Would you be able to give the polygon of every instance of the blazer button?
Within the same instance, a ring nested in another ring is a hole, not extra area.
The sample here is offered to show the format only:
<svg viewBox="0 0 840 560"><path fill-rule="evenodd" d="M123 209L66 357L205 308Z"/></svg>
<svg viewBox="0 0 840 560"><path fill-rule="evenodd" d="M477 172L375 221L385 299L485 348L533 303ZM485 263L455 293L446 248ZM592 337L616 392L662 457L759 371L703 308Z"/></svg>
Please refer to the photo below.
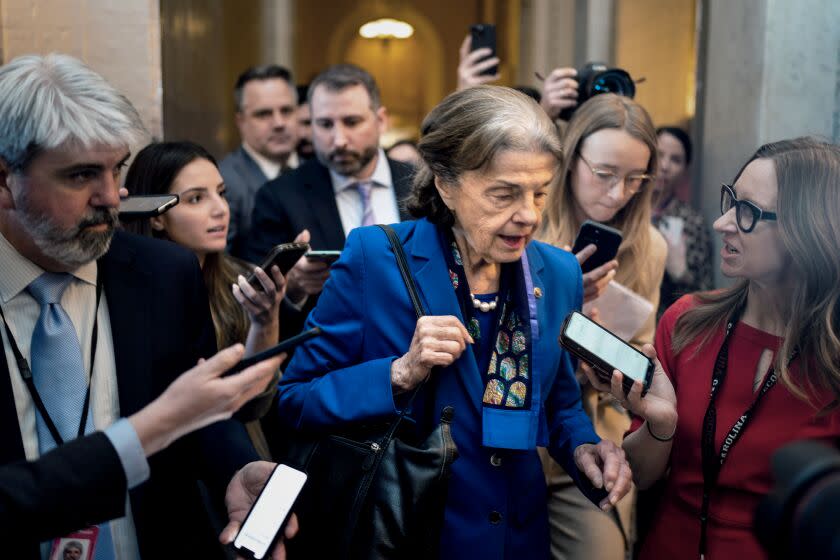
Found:
<svg viewBox="0 0 840 560"><path fill-rule="evenodd" d="M491 511L488 517L490 523L495 525L500 523L502 520L502 514L497 511Z"/></svg>
<svg viewBox="0 0 840 560"><path fill-rule="evenodd" d="M492 466L497 467L501 466L502 462L502 457L495 453L491 455L490 459L490 463Z"/></svg>

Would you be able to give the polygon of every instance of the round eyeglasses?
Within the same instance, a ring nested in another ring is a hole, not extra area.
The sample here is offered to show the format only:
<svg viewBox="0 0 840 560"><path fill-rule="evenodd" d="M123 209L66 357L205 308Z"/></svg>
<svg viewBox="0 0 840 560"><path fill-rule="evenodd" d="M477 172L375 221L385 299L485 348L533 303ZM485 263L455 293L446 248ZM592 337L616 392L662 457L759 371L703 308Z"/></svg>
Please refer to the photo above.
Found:
<svg viewBox="0 0 840 560"><path fill-rule="evenodd" d="M738 227L742 232L747 233L752 232L759 220L773 221L777 220L777 213L764 210L752 202L738 199L735 193L734 186L723 184L721 188L721 196L720 205L721 215L725 214L734 207L736 211L736 223Z"/></svg>
<svg viewBox="0 0 840 560"><path fill-rule="evenodd" d="M596 167L593 166L582 154L578 153L578 157L587 167L595 179L603 188L608 189L615 187L618 183L622 181L622 177L610 170ZM643 187L645 183L654 179L652 175L641 173L631 173L623 177L623 183L625 191L630 195L634 195Z"/></svg>

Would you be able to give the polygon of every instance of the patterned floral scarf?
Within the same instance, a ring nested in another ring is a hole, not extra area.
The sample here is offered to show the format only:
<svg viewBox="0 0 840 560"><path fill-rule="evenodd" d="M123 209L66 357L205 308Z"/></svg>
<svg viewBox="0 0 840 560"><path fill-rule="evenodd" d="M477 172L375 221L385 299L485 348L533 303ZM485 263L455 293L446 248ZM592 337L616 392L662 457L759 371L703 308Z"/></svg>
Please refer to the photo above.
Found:
<svg viewBox="0 0 840 560"><path fill-rule="evenodd" d="M525 283L521 260L502 264L494 333L481 333L476 315L461 257L451 230L441 231L441 241L452 285L455 291L467 329L476 341L485 336L492 336L495 340L488 368L484 375L485 389L482 400L484 407L510 409L530 409L531 405L531 331Z"/></svg>

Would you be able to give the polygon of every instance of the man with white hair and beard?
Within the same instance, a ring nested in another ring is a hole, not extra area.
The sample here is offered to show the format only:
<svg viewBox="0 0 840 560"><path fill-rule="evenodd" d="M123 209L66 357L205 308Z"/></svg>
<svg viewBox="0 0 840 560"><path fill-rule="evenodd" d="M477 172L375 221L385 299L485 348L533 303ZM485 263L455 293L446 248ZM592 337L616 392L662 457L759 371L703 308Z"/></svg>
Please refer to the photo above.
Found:
<svg viewBox="0 0 840 560"><path fill-rule="evenodd" d="M395 223L407 218L399 203L409 192L413 167L388 159L379 145L380 136L387 128L387 113L381 102L379 90L372 76L361 68L346 63L327 68L310 83L308 93L312 125L312 136L316 157L291 172L265 184L257 193L249 236L244 257L253 262L260 262L275 244L294 241L308 241L315 250L342 250L348 231L360 226L381 223ZM287 274L287 299L304 310L296 318L284 310L283 330L287 335L300 330L305 315L329 275L329 265L303 258Z"/></svg>
<svg viewBox="0 0 840 560"><path fill-rule="evenodd" d="M0 466L36 458L72 439L113 425L112 440L123 464L127 494L118 497L121 517L98 527L95 559L181 557L224 558L224 553L210 524L198 484L203 481L212 500L220 500L235 472L257 456L241 424L230 419L213 423L175 443L146 462L140 441L130 423L116 420L130 416L155 399L181 373L215 352L215 338L206 294L195 255L175 245L117 231L120 174L143 130L139 115L129 101L92 70L71 56L21 56L0 68L0 296L2 356L0 370ZM15 558L47 558L52 542L28 542L11 540Z"/></svg>

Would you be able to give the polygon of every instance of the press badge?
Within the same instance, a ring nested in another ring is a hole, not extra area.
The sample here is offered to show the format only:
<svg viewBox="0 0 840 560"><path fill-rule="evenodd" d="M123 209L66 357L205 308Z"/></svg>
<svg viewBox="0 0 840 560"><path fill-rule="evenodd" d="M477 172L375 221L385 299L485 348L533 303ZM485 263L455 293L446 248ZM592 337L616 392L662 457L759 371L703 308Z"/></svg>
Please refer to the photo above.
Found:
<svg viewBox="0 0 840 560"><path fill-rule="evenodd" d="M92 560L96 545L99 533L99 527L93 526L76 532L61 538L54 539L52 545L49 560Z"/></svg>

